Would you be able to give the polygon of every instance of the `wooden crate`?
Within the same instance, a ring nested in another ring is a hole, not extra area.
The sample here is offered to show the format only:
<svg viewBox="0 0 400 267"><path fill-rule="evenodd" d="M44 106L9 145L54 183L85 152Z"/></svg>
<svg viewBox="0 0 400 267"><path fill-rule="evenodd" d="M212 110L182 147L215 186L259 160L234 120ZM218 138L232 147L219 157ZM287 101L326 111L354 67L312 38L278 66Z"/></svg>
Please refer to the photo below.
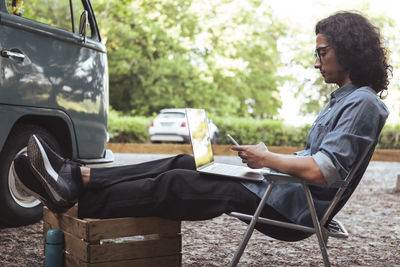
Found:
<svg viewBox="0 0 400 267"><path fill-rule="evenodd" d="M44 234L50 229L58 229L62 230L64 234L65 262L65 267L72 266L99 267L128 266L181 266L181 226L180 221L175 221L152 217L138 218L96 219L77 219L77 207L74 207L64 214L54 214L45 207L43 216L44 226Z"/></svg>

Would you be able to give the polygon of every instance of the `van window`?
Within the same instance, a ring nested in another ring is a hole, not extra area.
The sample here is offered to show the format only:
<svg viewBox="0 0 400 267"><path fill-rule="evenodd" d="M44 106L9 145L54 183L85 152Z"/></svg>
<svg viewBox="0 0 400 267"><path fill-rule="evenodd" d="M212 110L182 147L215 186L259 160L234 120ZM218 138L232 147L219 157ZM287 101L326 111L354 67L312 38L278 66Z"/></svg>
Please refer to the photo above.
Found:
<svg viewBox="0 0 400 267"><path fill-rule="evenodd" d="M79 29L79 22L81 13L85 10L81 0L72 0L74 24L74 29L72 28L72 24L70 8L70 0L8 0L8 9L10 13L35 21L72 32L78 33ZM87 36L91 37L91 30L88 26Z"/></svg>

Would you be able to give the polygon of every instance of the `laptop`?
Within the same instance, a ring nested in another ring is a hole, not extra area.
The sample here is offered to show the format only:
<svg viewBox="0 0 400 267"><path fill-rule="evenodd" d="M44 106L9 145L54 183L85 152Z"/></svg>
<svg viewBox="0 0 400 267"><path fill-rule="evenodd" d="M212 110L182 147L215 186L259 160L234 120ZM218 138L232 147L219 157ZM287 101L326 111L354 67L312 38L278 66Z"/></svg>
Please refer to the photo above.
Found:
<svg viewBox="0 0 400 267"><path fill-rule="evenodd" d="M248 167L222 163L218 163L214 162L214 158L208 127L208 120L204 109L186 109L186 114L193 153L197 171L201 173L228 177L233 178L244 179L254 181L262 181L264 178L262 171L267 171L264 169L253 169Z"/></svg>

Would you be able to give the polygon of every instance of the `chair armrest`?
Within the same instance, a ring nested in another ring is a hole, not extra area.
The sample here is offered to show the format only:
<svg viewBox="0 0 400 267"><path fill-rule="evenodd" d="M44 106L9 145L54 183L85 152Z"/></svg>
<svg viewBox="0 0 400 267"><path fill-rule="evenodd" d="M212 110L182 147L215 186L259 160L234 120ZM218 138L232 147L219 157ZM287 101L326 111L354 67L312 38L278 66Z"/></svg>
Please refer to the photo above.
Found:
<svg viewBox="0 0 400 267"><path fill-rule="evenodd" d="M266 179L270 182L274 182L276 184L280 184L297 183L301 183L314 184L302 178L301 178L289 175L289 174L278 172L271 170L272 171L262 172L262 173L265 178Z"/></svg>
<svg viewBox="0 0 400 267"><path fill-rule="evenodd" d="M309 185L319 185L319 184L311 182L305 179L294 176L292 176L288 174L275 171L271 170L267 171L262 171L262 173L265 179L267 179L270 183L273 182L276 184L300 183L305 183ZM337 188L338 188L347 182L343 181L338 181L333 184L328 187Z"/></svg>

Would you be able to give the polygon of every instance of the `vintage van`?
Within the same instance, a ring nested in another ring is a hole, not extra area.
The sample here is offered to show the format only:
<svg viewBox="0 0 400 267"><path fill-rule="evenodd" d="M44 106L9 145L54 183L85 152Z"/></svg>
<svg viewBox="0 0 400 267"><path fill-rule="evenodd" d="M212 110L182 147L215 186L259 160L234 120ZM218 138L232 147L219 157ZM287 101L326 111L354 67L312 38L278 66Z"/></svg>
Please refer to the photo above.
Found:
<svg viewBox="0 0 400 267"><path fill-rule="evenodd" d="M107 129L108 109L108 71L106 49L102 43L94 13L89 0L0 0L0 157L0 225L13 226L29 224L39 220L42 215L42 207L39 201L22 190L19 182L12 173L11 168L14 158L21 153L26 153L27 140L33 134L39 134L52 146L54 150L69 158L82 160L91 163L99 163L112 161L112 153L105 148L108 137Z"/></svg>

